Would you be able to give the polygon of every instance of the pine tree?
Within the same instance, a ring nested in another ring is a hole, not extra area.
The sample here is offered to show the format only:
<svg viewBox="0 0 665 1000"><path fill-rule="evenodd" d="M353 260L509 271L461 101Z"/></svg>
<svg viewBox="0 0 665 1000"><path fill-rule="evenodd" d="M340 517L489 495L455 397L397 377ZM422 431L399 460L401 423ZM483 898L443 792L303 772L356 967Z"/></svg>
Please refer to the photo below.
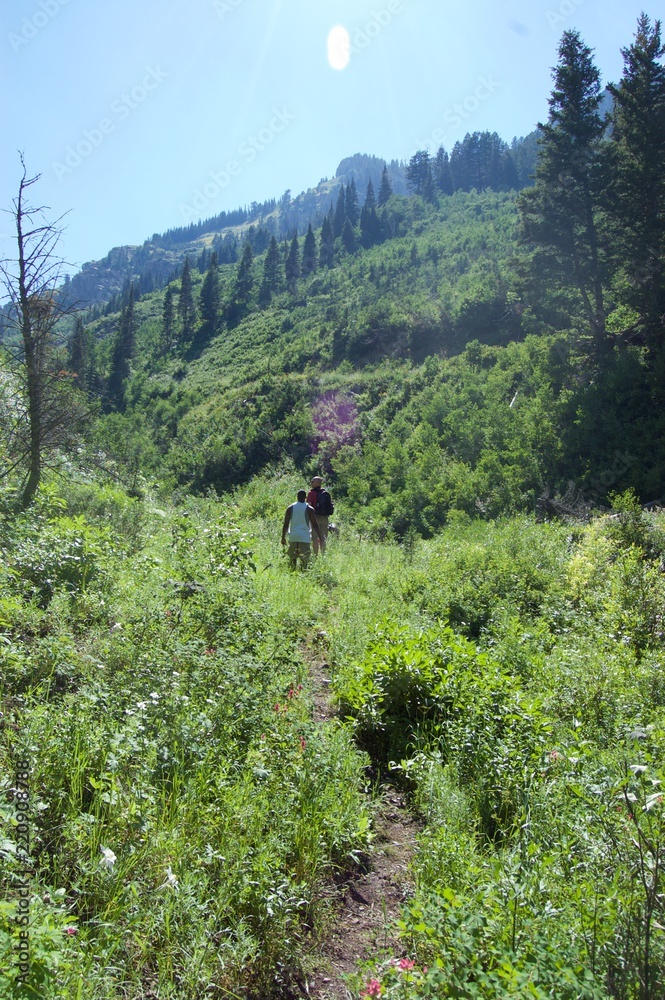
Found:
<svg viewBox="0 0 665 1000"><path fill-rule="evenodd" d="M353 177L346 190L345 207L346 215L350 222L352 227L357 226L359 219L359 203L355 181Z"/></svg>
<svg viewBox="0 0 665 1000"><path fill-rule="evenodd" d="M196 309L193 295L190 262L188 256L186 256L181 277L181 284L178 305L178 311L181 322L181 338L185 341L189 340L192 336L196 319Z"/></svg>
<svg viewBox="0 0 665 1000"><path fill-rule="evenodd" d="M381 238L381 229L379 220L376 211L376 203L371 179L368 183L366 198L361 211L360 220L361 244L367 248L372 246L379 242Z"/></svg>
<svg viewBox="0 0 665 1000"><path fill-rule="evenodd" d="M393 191L387 167L385 165L382 172L382 177L377 202L378 207L383 207L392 195Z"/></svg>
<svg viewBox="0 0 665 1000"><path fill-rule="evenodd" d="M438 191L445 195L452 195L454 189L452 175L450 167L450 160L448 154L443 147L440 147L437 152L434 169L434 176L435 186Z"/></svg>
<svg viewBox="0 0 665 1000"><path fill-rule="evenodd" d="M136 329L134 309L134 287L131 283L127 306L123 309L119 326L113 345L106 393L108 402L114 407L123 410L125 399L125 383L131 372L131 362L135 355L136 341Z"/></svg>
<svg viewBox="0 0 665 1000"><path fill-rule="evenodd" d="M346 198L344 186L342 184L336 205L334 214L333 233L334 237L337 238L341 236L346 216Z"/></svg>
<svg viewBox="0 0 665 1000"><path fill-rule="evenodd" d="M592 60L592 52L581 40L578 32L570 30L563 34L559 49L559 62L554 72L555 85L549 100L550 112L547 124L541 125L540 152L534 188L523 192L521 198L523 236L536 250L535 262L541 273L577 287L584 312L594 339L596 352L601 355L607 348L604 302L605 249L601 242L600 222L601 196L599 181L601 142L605 127L598 111L601 99L599 74Z"/></svg>
<svg viewBox="0 0 665 1000"><path fill-rule="evenodd" d="M317 263L316 243L313 231L310 223L304 240L302 260L302 273L304 277L316 271Z"/></svg>
<svg viewBox="0 0 665 1000"><path fill-rule="evenodd" d="M320 267L332 267L334 263L334 240L333 229L328 214L324 219L322 224L320 237L319 260Z"/></svg>
<svg viewBox="0 0 665 1000"><path fill-rule="evenodd" d="M371 178L368 183L364 205L368 210L376 209L376 200L374 191L374 187Z"/></svg>
<svg viewBox="0 0 665 1000"><path fill-rule="evenodd" d="M354 229L348 217L345 221L342 232L341 241L344 248L349 254L353 254L356 249L356 239Z"/></svg>
<svg viewBox="0 0 665 1000"><path fill-rule="evenodd" d="M624 70L620 85L608 87L614 99L610 153L610 211L614 224L613 242L617 249L621 282L627 304L636 310L645 326L647 342L652 348L665 346L665 168L665 68L661 61L665 53L659 20L653 26L647 14L642 14L638 21L634 44L622 50Z"/></svg>
<svg viewBox="0 0 665 1000"><path fill-rule="evenodd" d="M174 346L175 324L174 291L173 286L170 282L167 286L164 298L162 320L162 342L163 348L166 352L170 352Z"/></svg>
<svg viewBox="0 0 665 1000"><path fill-rule="evenodd" d="M220 279L217 255L213 250L210 260L209 266L202 284L199 301L200 314L205 327L207 336L211 336L215 331L219 322L221 307L221 300Z"/></svg>
<svg viewBox="0 0 665 1000"><path fill-rule="evenodd" d="M228 309L229 321L234 323L239 321L246 313L249 307L254 280L253 275L253 255L250 243L246 240L242 255L237 267L236 276Z"/></svg>
<svg viewBox="0 0 665 1000"><path fill-rule="evenodd" d="M291 288L300 276L301 272L299 245L297 234L294 234L289 249L288 255L285 262L285 275L287 283Z"/></svg>
<svg viewBox="0 0 665 1000"><path fill-rule="evenodd" d="M408 188L413 194L420 195L428 200L432 200L433 194L433 188L431 164L429 153L425 150L419 150L412 156L407 169L406 175Z"/></svg>
<svg viewBox="0 0 665 1000"><path fill-rule="evenodd" d="M86 388L90 357L90 340L81 317L78 313L75 319L74 329L68 344L69 366L78 377L79 387Z"/></svg>
<svg viewBox="0 0 665 1000"><path fill-rule="evenodd" d="M281 285L282 264L279 249L276 238L273 236L269 245L264 262L263 278L259 290L259 301L261 305L268 305L273 295L277 292Z"/></svg>

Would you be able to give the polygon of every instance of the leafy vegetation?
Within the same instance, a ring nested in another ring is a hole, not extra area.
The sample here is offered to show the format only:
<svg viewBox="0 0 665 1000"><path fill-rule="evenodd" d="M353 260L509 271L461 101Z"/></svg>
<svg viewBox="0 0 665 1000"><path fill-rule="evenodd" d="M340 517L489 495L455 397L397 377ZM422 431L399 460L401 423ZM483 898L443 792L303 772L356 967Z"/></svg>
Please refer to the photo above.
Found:
<svg viewBox="0 0 665 1000"><path fill-rule="evenodd" d="M398 784L422 823L413 864L414 891L398 923L400 950L381 950L348 982L358 996L658 1000L664 985L665 521L641 505L662 496L663 264L662 108L665 98L660 27L643 15L614 96L610 131L601 116L600 82L588 49L575 32L565 32L533 188L521 194L525 160L493 135L471 137L433 162L421 150L409 164L410 197L394 192L387 167L361 206L352 176L327 214L280 245L266 226L247 230L245 243L212 241L159 291L133 288L72 330L67 354L49 325L48 370L75 377L99 410L77 451L48 447L50 467L26 501L13 427L29 427L14 359L0 368L0 884L0 983L7 996L97 1000L112 998L286 997L304 989L335 917L336 884L372 857L374 808L384 782ZM324 472L333 489L340 532L306 574L289 574L278 541L284 508L313 471ZM308 660L314 647L327 658L339 718L315 723ZM209 233L190 230L166 234L171 244ZM487 190L466 183L475 170Z"/></svg>

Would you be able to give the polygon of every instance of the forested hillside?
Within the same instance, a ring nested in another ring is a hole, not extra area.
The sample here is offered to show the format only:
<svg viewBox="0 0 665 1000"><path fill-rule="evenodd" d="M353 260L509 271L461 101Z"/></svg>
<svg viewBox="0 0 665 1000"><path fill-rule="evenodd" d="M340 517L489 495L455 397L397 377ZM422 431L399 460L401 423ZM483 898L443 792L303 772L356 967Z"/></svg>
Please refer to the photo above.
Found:
<svg viewBox="0 0 665 1000"><path fill-rule="evenodd" d="M168 273L126 283L86 312L76 311L60 280L56 232L29 204L33 179L25 172L13 215L23 235L18 269L3 265L11 301L5 312L0 377L0 984L5 996L62 1000L341 997L606 1000L663 1000L665 815L664 479L665 293L665 73L660 27L643 14L609 107L590 50L574 30L561 39L548 120L529 138L509 145L493 133L471 133L450 152L417 150L407 165L351 156L319 195L266 203L265 211L172 231L149 243L171 254ZM289 573L278 539L285 508L314 473L322 474L334 497L337 533L305 573ZM380 823L395 802L404 803L416 833L408 873ZM379 855L402 905L398 912L362 894ZM375 920L364 939L345 937L351 901Z"/></svg>

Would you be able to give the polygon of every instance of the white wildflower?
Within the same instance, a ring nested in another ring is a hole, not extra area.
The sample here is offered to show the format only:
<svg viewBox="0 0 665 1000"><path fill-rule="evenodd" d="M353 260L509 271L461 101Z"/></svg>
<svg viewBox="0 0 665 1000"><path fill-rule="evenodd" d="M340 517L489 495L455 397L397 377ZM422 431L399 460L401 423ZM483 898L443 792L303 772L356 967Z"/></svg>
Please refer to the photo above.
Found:
<svg viewBox="0 0 665 1000"><path fill-rule="evenodd" d="M177 877L173 872L170 866L167 866L166 873L166 877L165 881L162 885L177 889L178 887L178 881Z"/></svg>
<svg viewBox="0 0 665 1000"><path fill-rule="evenodd" d="M102 858L101 865L111 870L112 870L117 859L115 853L109 848L100 846L100 850L102 854Z"/></svg>

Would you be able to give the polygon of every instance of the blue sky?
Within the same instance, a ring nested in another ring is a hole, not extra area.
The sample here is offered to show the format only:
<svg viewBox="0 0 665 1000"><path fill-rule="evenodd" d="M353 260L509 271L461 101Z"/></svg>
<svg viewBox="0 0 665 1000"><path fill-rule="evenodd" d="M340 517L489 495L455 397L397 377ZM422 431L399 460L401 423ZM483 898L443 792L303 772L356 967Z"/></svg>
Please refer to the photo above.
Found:
<svg viewBox="0 0 665 1000"><path fill-rule="evenodd" d="M283 193L288 188L295 194L334 173L339 160L358 151L407 160L420 147L451 146L468 132L491 129L507 140L529 133L545 115L561 32L576 27L593 50L604 82L618 80L622 70L621 47L630 43L642 8L655 19L659 10L628 0L305 0L5 0L0 10L0 98L4 155L0 164L0 207L10 207L21 174L17 150L23 150L29 172L43 175L33 190L34 201L49 207L50 218L69 212L60 251L73 266L104 256L112 246L141 242L153 233ZM327 37L337 24L346 27L352 41L349 65L336 71L328 63ZM0 255L11 255L11 219L0 215Z"/></svg>

